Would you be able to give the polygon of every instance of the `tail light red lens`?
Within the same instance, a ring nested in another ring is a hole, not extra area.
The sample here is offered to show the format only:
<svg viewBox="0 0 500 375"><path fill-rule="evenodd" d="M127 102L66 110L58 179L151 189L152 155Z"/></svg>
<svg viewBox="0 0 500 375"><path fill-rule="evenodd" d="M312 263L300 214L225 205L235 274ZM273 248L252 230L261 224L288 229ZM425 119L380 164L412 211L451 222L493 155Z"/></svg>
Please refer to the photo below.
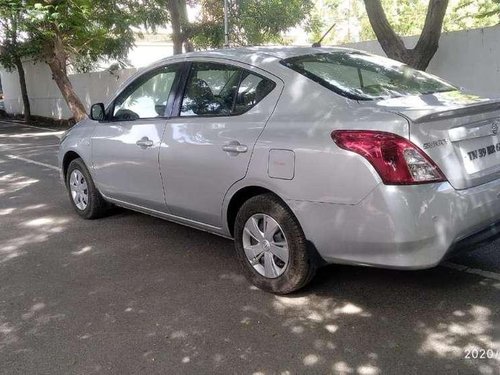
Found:
<svg viewBox="0 0 500 375"><path fill-rule="evenodd" d="M446 181L446 178L434 162L421 150L407 139L392 133L376 131L338 130L331 133L333 141L340 147L346 150L354 152L362 156L370 162L386 185L407 185Z"/></svg>

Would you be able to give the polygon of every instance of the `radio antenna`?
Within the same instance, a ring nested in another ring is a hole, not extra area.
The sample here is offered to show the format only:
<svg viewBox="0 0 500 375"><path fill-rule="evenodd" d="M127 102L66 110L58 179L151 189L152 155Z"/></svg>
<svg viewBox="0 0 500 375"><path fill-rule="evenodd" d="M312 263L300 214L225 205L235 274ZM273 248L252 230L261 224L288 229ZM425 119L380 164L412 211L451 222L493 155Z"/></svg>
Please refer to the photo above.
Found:
<svg viewBox="0 0 500 375"><path fill-rule="evenodd" d="M312 47L317 48L317 47L321 47L321 44L324 39L332 30L335 26L336 24L334 23L323 35L318 41L312 44Z"/></svg>

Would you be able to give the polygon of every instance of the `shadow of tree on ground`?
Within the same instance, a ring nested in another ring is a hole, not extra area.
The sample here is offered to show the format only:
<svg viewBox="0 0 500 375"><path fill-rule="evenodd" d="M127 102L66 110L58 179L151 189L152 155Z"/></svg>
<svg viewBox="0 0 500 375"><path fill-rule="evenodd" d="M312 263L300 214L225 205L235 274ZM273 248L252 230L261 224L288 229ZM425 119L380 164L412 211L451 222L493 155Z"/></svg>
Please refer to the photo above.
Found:
<svg viewBox="0 0 500 375"><path fill-rule="evenodd" d="M499 358L465 359L468 348L500 350L500 282L444 268L415 272L405 272L343 266L326 266L305 290L289 296L273 296L250 286L240 272L231 241L171 223L120 209L100 221L83 221L73 213L56 171L5 159L0 153L0 357L2 373L69 373L280 374L476 374L499 374Z"/></svg>

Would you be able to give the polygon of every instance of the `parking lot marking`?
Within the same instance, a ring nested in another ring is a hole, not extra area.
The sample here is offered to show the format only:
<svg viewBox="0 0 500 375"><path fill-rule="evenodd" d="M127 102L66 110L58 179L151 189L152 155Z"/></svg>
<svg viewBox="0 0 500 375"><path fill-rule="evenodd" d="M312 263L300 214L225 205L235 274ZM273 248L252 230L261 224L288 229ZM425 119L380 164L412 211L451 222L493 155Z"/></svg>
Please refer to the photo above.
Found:
<svg viewBox="0 0 500 375"><path fill-rule="evenodd" d="M0 147L3 146L16 146L16 150L22 149L26 149L31 150L45 148L52 148L59 147L59 143L55 144L43 145L36 146L32 146L28 144L17 144L13 145L12 143L0 143Z"/></svg>
<svg viewBox="0 0 500 375"><path fill-rule="evenodd" d="M58 171L59 171L59 168L56 166L49 164L37 161L22 157L13 155L6 155L8 158L18 160L24 161L24 162L33 164L41 166L52 169Z"/></svg>
<svg viewBox="0 0 500 375"><path fill-rule="evenodd" d="M15 121L0 121L1 124L7 124L11 127L18 126L22 126L37 129L45 130L56 133L62 133L63 131L55 129L47 128L46 127L34 126L26 124L23 122L13 120Z"/></svg>
<svg viewBox="0 0 500 375"><path fill-rule="evenodd" d="M459 264L448 262L446 262L441 265L443 266L452 269L473 274L475 274L481 276L485 278L492 279L499 281L500 281L500 274L494 272L481 270L482 269L471 268L467 266Z"/></svg>

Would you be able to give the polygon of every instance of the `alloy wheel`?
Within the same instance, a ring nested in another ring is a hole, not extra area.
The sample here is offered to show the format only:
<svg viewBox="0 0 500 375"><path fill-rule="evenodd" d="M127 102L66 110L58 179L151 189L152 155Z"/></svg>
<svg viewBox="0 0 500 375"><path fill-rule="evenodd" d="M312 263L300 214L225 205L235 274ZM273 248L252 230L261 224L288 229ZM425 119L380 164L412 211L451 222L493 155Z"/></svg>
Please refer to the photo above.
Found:
<svg viewBox="0 0 500 375"><path fill-rule="evenodd" d="M71 173L69 184L72 198L75 205L78 209L83 211L87 208L89 200L89 195L87 182L83 174L77 169L74 169Z"/></svg>
<svg viewBox="0 0 500 375"><path fill-rule="evenodd" d="M242 239L244 251L248 261L258 273L267 278L276 278L284 273L289 261L289 248L287 240L281 226L271 216L264 214L253 214L247 221L244 227Z"/></svg>

